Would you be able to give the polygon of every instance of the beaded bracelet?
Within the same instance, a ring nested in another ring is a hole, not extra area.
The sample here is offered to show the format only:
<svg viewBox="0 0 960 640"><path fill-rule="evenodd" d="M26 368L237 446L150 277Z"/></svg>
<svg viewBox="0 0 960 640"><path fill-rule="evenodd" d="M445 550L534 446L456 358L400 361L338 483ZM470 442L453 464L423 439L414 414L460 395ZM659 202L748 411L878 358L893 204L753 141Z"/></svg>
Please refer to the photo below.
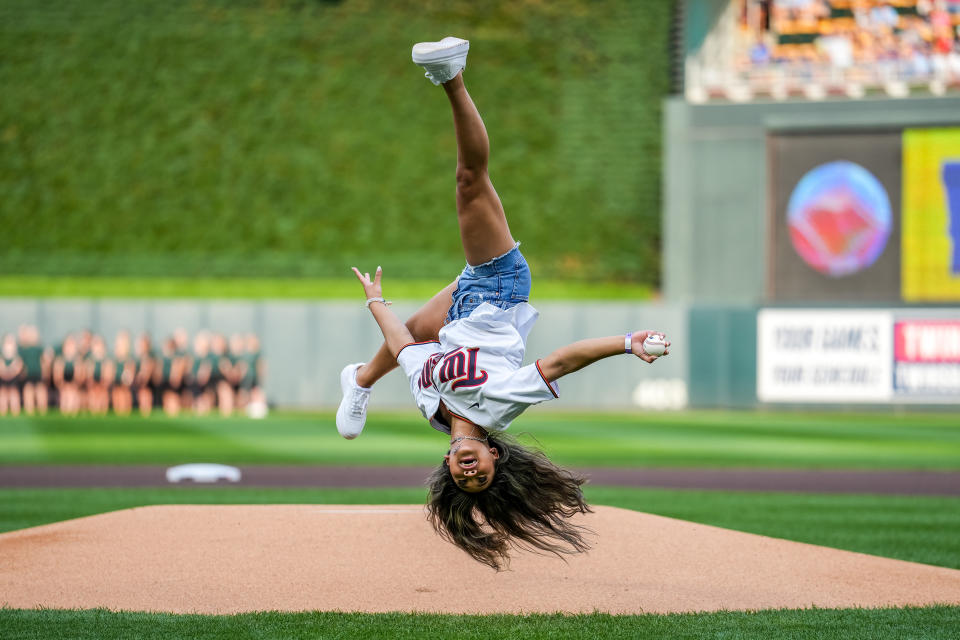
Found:
<svg viewBox="0 0 960 640"><path fill-rule="evenodd" d="M366 306L369 310L371 304L375 302L379 302L384 304L388 306L392 304L392 301L388 301L381 297L374 298L368 298L366 302Z"/></svg>

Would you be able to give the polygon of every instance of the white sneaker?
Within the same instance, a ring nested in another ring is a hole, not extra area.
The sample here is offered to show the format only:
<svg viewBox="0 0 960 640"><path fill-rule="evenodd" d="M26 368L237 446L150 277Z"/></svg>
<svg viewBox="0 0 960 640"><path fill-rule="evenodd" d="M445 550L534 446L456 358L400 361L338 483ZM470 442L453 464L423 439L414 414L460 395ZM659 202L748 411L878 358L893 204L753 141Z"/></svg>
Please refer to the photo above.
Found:
<svg viewBox="0 0 960 640"><path fill-rule="evenodd" d="M470 41L450 36L438 42L423 42L415 44L412 49L412 60L426 71L425 75L435 85L443 84L454 78L466 65L466 59Z"/></svg>
<svg viewBox="0 0 960 640"><path fill-rule="evenodd" d="M339 434L347 439L356 438L362 431L364 427L371 388L360 387L356 382L356 371L365 363L348 364L341 372L340 379L343 396L336 415L336 423Z"/></svg>

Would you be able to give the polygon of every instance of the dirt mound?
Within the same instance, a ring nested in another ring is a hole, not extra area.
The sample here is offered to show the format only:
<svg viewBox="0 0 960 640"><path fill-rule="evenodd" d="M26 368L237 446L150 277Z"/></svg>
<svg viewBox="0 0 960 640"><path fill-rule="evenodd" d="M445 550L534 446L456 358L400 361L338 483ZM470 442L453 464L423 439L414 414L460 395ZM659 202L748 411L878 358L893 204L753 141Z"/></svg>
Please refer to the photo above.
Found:
<svg viewBox="0 0 960 640"><path fill-rule="evenodd" d="M230 613L265 610L417 611L451 613L609 612L614 613L650 613L777 608L960 604L960 571L780 540L610 507L596 507L596 513L578 518L596 533L593 551L564 560L517 552L509 572L495 573L437 537L426 522L422 506L260 505L256 506L154 506L120 511L12 532L0 535L0 605L22 608L45 607L211 613Z"/></svg>

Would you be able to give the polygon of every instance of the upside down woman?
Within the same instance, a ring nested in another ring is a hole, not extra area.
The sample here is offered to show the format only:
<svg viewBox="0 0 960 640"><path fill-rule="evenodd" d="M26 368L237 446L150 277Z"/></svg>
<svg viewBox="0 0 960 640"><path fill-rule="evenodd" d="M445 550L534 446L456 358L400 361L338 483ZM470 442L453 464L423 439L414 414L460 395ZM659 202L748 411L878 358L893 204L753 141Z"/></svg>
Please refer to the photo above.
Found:
<svg viewBox="0 0 960 640"><path fill-rule="evenodd" d="M526 338L539 313L528 303L531 284L530 271L510 230L498 196L488 174L489 142L481 116L466 90L462 78L469 42L450 36L440 41L414 45L412 59L426 70L426 77L445 91L451 105L457 145L456 204L461 241L467 263L459 278L439 292L404 324L391 310L383 296L381 268L373 276L353 269L364 290L367 306L383 332L384 342L369 362L347 366L340 375L344 395L336 417L339 433L350 440L362 432L371 386L399 364L410 381L410 389L422 414L434 428L450 436L450 449L429 479L428 517L437 532L479 561L499 570L507 563L511 545L556 554L581 552L588 548L583 529L567 520L571 515L590 511L580 489L585 479L550 462L542 453L521 446L504 434L511 422L529 406L558 397L558 379L603 358L628 353L650 363L657 358L642 351L643 340L654 331L641 331L574 342L527 366L522 366Z"/></svg>

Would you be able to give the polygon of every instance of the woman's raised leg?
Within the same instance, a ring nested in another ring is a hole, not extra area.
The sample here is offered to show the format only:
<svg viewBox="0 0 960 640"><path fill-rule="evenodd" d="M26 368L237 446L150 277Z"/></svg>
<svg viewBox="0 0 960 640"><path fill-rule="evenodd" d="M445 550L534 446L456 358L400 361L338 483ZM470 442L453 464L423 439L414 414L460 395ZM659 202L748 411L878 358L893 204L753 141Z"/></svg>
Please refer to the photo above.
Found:
<svg viewBox="0 0 960 640"><path fill-rule="evenodd" d="M451 104L457 145L456 202L461 242L468 264L479 265L510 251L516 244L511 234L501 202L488 175L489 141L483 120L465 87L461 73L442 85Z"/></svg>
<svg viewBox="0 0 960 640"><path fill-rule="evenodd" d="M451 104L457 145L456 200L461 241L467 262L473 265L481 264L510 251L515 245L499 198L488 175L489 141L483 121L463 82L462 73L458 73L454 78L442 85ZM456 286L455 281L436 295L406 322L407 326L416 340L427 340L437 336L451 303L451 295ZM355 382L361 387L368 388L398 365L384 343L372 359L356 369Z"/></svg>
<svg viewBox="0 0 960 640"><path fill-rule="evenodd" d="M438 67L423 65L432 81L442 84L451 106L457 144L456 203L462 247L468 264L480 265L510 251L516 244L510 232L502 205L488 174L489 141L483 120L464 85L460 70L465 62L465 48L459 68L438 69L451 72L437 79ZM364 424L370 387L398 364L386 345L382 343L372 359L364 364L348 365L341 373L341 386L344 395L337 413L337 426L342 436L352 438L360 433ZM437 337L446 317L456 286L456 281L439 292L405 323L415 340L422 341ZM459 40L452 46L459 47L467 43Z"/></svg>

